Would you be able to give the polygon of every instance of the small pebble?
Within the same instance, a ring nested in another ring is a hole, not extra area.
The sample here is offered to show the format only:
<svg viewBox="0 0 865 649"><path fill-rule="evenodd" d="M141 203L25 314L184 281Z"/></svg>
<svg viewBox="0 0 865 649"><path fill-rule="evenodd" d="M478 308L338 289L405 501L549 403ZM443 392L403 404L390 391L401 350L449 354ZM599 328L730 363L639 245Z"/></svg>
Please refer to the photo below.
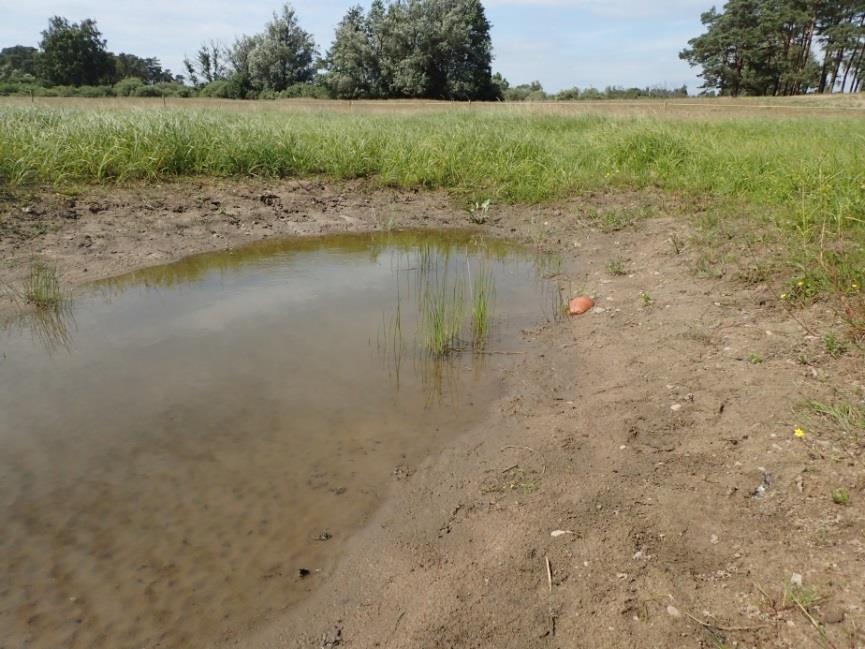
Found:
<svg viewBox="0 0 865 649"><path fill-rule="evenodd" d="M845 617L845 613L844 609L838 606L829 606L821 617L823 622L827 624L838 624L844 621Z"/></svg>

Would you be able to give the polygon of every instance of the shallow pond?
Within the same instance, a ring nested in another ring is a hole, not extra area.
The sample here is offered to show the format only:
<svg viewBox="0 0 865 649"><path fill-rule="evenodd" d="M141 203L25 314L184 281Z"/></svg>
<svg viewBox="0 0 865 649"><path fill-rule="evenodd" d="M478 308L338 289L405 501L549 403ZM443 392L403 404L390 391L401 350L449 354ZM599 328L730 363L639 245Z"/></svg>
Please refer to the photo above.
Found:
<svg viewBox="0 0 865 649"><path fill-rule="evenodd" d="M96 284L52 317L18 322L0 332L0 646L45 648L210 647L277 616L327 577L350 533L364 524L389 490L440 445L481 421L500 387L501 371L520 347L520 330L552 315L550 286L540 279L536 259L512 246L459 234L389 233L268 242L230 252L199 256Z"/></svg>

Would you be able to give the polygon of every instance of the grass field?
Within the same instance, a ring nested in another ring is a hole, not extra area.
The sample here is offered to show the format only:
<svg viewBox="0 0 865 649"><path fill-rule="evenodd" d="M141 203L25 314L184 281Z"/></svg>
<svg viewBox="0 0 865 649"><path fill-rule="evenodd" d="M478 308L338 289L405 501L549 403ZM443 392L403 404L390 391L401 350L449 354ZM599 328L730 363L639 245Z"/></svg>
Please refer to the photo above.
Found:
<svg viewBox="0 0 865 649"><path fill-rule="evenodd" d="M790 280L785 300L806 301L829 292L837 297L846 316L865 330L861 287L865 281L865 129L860 97L845 97L830 101L807 98L785 102L741 102L697 100L686 102L578 102L572 105L451 105L446 103L376 102L182 102L58 100L31 105L21 98L0 103L0 185L7 191L36 186L66 188L92 183L121 183L183 177L279 177L320 175L337 179L362 178L392 186L446 189L467 205L476 202L538 203L585 191L654 188L703 203L701 222L716 235L721 231L748 237L743 246L770 240L784 244L782 256L759 261Z"/></svg>

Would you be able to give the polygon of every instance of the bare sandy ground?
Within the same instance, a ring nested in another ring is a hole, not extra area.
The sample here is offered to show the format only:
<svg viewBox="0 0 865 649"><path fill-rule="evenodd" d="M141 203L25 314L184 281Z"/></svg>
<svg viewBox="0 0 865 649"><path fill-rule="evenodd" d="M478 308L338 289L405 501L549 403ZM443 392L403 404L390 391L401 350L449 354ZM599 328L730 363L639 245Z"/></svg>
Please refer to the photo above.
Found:
<svg viewBox="0 0 865 649"><path fill-rule="evenodd" d="M371 524L353 538L335 571L315 583L309 598L263 629L239 625L221 641L229 647L448 647L865 647L865 481L862 431L820 417L804 405L807 400L863 404L862 357L853 351L836 359L827 354L820 336L838 323L824 304L789 313L777 299L777 287L696 274L698 248L691 242L688 221L667 215L667 199L652 193L588 196L545 207L492 207L485 224L477 225L444 194L371 190L359 183L285 182L188 184L90 190L72 197L40 193L6 199L0 206L0 283L14 296L32 258L54 262L70 290L88 280L267 237L406 227L473 227L559 252L572 290L594 295L597 307L586 315L526 332L529 353L515 358L502 395L482 424L396 482ZM657 215L620 228L597 229L589 215L605 209L629 209L649 204ZM842 486L849 492L849 505L834 504L831 491ZM8 314L22 306L9 296L2 307ZM624 274L611 274L610 260L619 260Z"/></svg>

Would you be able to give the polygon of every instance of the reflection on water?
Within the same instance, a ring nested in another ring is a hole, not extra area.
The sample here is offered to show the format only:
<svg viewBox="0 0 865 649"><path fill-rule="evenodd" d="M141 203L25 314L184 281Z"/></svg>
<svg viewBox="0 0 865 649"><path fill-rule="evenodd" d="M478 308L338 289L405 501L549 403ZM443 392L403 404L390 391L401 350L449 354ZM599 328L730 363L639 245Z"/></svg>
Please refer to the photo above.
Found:
<svg viewBox="0 0 865 649"><path fill-rule="evenodd" d="M548 284L538 280L534 259L511 246L458 234L393 233L382 236L344 236L269 242L226 253L203 255L99 283L74 303L48 317L17 321L0 335L0 521L0 644L41 648L212 647L274 617L326 579L347 537L367 520L398 475L480 420L499 389L498 370L520 346L520 329L538 322L550 301ZM487 278L487 328L482 342L474 335L479 275ZM447 342L446 354L429 348L433 323Z"/></svg>
<svg viewBox="0 0 865 649"><path fill-rule="evenodd" d="M71 301L62 300L48 307L25 311L17 315L4 320L0 320L0 332L9 332L16 331L29 333L49 355L59 350L68 349L72 342L75 325L74 312Z"/></svg>

